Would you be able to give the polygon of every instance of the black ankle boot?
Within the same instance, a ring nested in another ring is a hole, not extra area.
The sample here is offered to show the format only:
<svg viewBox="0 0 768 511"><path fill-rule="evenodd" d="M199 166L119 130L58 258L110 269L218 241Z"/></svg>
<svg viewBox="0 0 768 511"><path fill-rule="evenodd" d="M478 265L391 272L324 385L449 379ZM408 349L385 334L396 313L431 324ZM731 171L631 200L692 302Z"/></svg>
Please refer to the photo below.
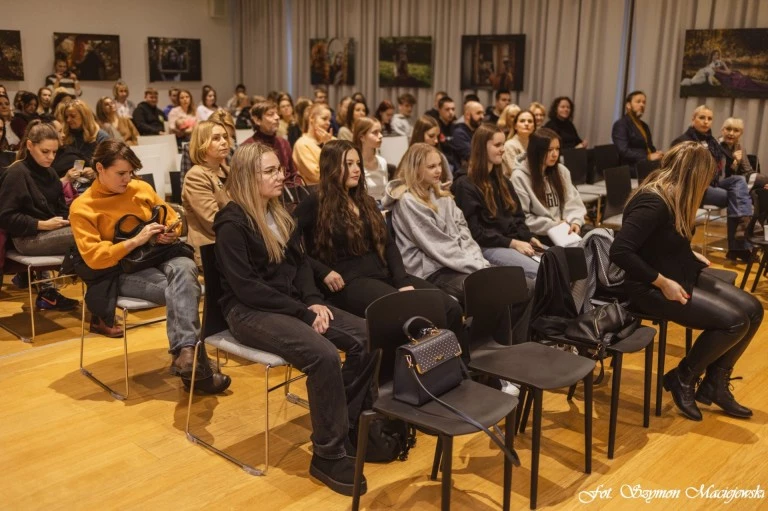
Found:
<svg viewBox="0 0 768 511"><path fill-rule="evenodd" d="M696 393L695 400L708 406L713 403L717 405L727 414L735 417L744 418L750 418L753 414L751 410L739 404L735 399L730 389L730 384L732 368L725 369L714 366L710 366L707 370L704 378Z"/></svg>
<svg viewBox="0 0 768 511"><path fill-rule="evenodd" d="M676 405L683 415L692 420L697 421L702 421L702 415L695 402L695 393L698 376L688 366L683 359L678 366L664 375L663 382L664 389L670 392Z"/></svg>
<svg viewBox="0 0 768 511"><path fill-rule="evenodd" d="M310 466L310 474L334 491L346 496L353 496L354 480L355 458L345 457L338 459L326 459L313 454ZM361 486L361 495L367 493L367 482L363 475Z"/></svg>

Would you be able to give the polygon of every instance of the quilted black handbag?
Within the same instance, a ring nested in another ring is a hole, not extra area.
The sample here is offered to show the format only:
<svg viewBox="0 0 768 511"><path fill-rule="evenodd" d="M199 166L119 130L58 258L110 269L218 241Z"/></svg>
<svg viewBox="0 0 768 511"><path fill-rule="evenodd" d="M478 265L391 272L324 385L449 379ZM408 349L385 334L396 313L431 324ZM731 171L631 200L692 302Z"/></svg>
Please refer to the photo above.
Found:
<svg viewBox="0 0 768 511"><path fill-rule="evenodd" d="M600 349L609 346L614 342L626 338L638 328L639 322L616 301L605 304L597 307L572 319L565 331L565 336L571 339L591 343Z"/></svg>
<svg viewBox="0 0 768 511"><path fill-rule="evenodd" d="M193 259L195 250L189 245L177 239L174 243L166 244L153 244L149 242L136 248L118 262L124 273L134 273L150 267L155 267L164 262L177 257L187 257ZM126 214L117 221L115 228L114 243L118 243L132 238L139 234L146 225L153 223L165 224L167 210L165 205L153 206L152 215L149 220L145 221L133 214ZM136 225L129 230L123 230L122 224L131 219Z"/></svg>

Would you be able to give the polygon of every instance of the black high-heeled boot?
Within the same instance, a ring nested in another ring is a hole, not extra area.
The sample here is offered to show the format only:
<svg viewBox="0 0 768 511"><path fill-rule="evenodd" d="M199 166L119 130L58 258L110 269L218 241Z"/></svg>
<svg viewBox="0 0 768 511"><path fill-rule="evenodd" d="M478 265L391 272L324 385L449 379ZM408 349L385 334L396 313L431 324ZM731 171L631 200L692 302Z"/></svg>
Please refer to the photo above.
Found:
<svg viewBox="0 0 768 511"><path fill-rule="evenodd" d="M676 405L683 415L692 420L697 421L702 421L702 415L695 402L695 397L696 385L699 379L699 375L695 374L688 366L684 358L677 367L664 375L663 382L664 389L670 392Z"/></svg>
<svg viewBox="0 0 768 511"><path fill-rule="evenodd" d="M750 409L739 404L731 392L731 388L730 381L733 368L722 368L710 365L707 369L705 377L698 389L695 396L696 401L708 405L713 403L717 405L727 414L735 417L744 418L750 418L753 414Z"/></svg>

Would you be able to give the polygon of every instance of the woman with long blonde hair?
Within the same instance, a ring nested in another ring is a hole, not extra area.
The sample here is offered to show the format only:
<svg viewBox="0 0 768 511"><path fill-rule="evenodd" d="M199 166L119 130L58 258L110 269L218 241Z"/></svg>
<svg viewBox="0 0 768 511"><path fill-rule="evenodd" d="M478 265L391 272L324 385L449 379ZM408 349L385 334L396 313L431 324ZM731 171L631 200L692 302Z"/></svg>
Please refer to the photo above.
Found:
<svg viewBox="0 0 768 511"><path fill-rule="evenodd" d="M77 158L73 161L84 160L84 166L74 186L75 190L79 193L84 192L96 177L96 173L93 169L92 158L97 145L106 140L110 139L109 135L99 127L89 106L83 100L77 99L68 103L62 110L64 118L63 128L64 146L68 146L66 151Z"/></svg>
<svg viewBox="0 0 768 511"><path fill-rule="evenodd" d="M762 322L763 308L759 301L751 295L703 270L710 264L705 257L691 250L696 212L715 173L716 165L707 148L695 142L685 142L675 146L663 156L660 169L647 178L645 182L632 196L625 207L621 229L616 236L610 252L610 260L626 272L624 285L632 307L641 312L655 315L689 328L702 331L690 351L675 368L664 375L664 388L671 393L675 403L685 417L699 422L703 418L696 401L707 405L715 403L729 415L742 418L751 417L753 411L737 403L729 388L733 367L746 349ZM700 374L707 372L705 376L697 390Z"/></svg>
<svg viewBox="0 0 768 511"><path fill-rule="evenodd" d="M367 191L379 204L384 199L385 189L389 179L387 161L377 153L383 140L382 125L379 120L367 117L356 120L353 131L353 143L361 149Z"/></svg>
<svg viewBox="0 0 768 511"><path fill-rule="evenodd" d="M232 159L230 176L224 188L232 200L217 213L214 225L217 240L215 250L218 266L221 271L223 294L220 304L231 332L243 344L278 355L306 374L312 433L313 452L309 473L338 493L352 495L355 462L348 437L350 426L346 392L352 394L370 374L373 366L365 352L366 336L365 320L323 303L323 296L315 286L315 279L293 220L281 204L285 173L274 150L258 142L239 146ZM339 348L347 353L342 367L338 353Z"/></svg>
<svg viewBox="0 0 768 511"><path fill-rule="evenodd" d="M400 162L397 172L398 179L389 182L383 206L391 211L396 243L402 256L406 271L435 285L463 303L463 283L467 276L475 271L489 266L482 254L481 248L474 240L462 212L456 205L451 194L441 188L441 176L447 164L437 149L425 143L416 143L407 150Z"/></svg>
<svg viewBox="0 0 768 511"><path fill-rule="evenodd" d="M138 141L138 132L130 117L118 117L115 101L108 96L104 96L97 101L96 113L96 117L101 128L113 139L124 142L129 146L137 145Z"/></svg>

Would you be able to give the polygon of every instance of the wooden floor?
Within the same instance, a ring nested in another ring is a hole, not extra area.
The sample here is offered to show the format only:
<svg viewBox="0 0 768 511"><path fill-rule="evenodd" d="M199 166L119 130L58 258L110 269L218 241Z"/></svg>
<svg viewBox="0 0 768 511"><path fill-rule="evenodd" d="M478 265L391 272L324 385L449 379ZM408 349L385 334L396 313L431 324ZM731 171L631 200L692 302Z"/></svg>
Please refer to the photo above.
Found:
<svg viewBox="0 0 768 511"><path fill-rule="evenodd" d="M79 373L79 318L69 313L41 313L35 344L25 344L0 331L0 468L0 508L14 510L39 509L303 509L320 510L349 509L351 502L308 477L310 423L306 409L287 403L277 391L270 401L272 429L272 466L267 477L254 477L184 438L187 397L178 379L169 376L165 323L129 331L132 396L127 402L118 402ZM768 499L696 499L686 488L751 489L768 487L768 337L763 327L735 370L745 379L734 382L736 396L756 412L752 420L737 420L705 407L703 423L686 420L676 412L667 392L661 417L652 416L649 430L642 428L642 353L625 357L615 460L606 459L610 384L595 386L593 474L583 474L583 425L581 389L570 404L562 392L545 394L539 497L539 509L708 509L751 510L768 507ZM255 465L263 461L263 370L231 359L226 368L234 382L225 396L195 398L193 422L204 438ZM369 489L362 499L364 509L439 509L441 483L428 481L435 440L421 434L407 462L365 466ZM453 509L492 510L501 508L502 456L486 437L478 434L457 439L454 449ZM108 382L122 385L122 341L93 336L86 339L86 365ZM530 429L514 440L523 465L513 471L513 509L528 509L530 471ZM5 288L0 297L0 319L28 332L25 295ZM677 327L670 328L666 364L672 368L683 354L683 331ZM652 490L680 490L678 498L661 498ZM757 291L762 301L768 299L768 280ZM76 297L80 286L69 286L64 293ZM303 383L292 387L304 395Z"/></svg>

